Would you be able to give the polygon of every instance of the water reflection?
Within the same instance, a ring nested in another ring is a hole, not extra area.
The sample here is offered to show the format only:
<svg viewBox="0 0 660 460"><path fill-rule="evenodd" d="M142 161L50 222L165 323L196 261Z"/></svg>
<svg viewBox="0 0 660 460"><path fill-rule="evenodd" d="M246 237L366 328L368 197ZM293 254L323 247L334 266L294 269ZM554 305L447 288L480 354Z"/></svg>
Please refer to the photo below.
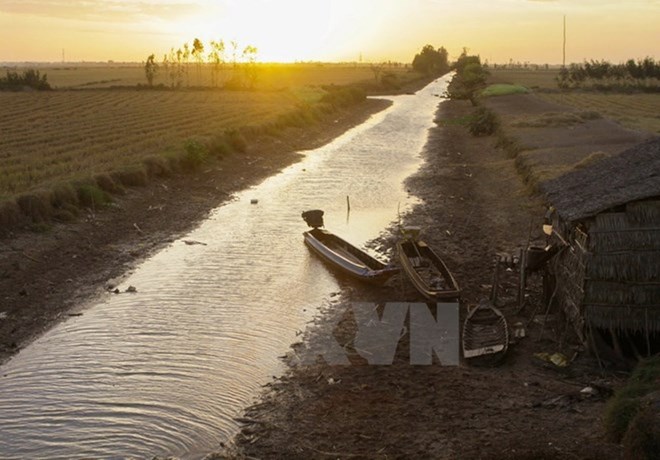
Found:
<svg viewBox="0 0 660 460"><path fill-rule="evenodd" d="M444 91L445 81L437 81L415 95L394 97L394 105L325 147L312 151L299 163L239 195L232 202L215 210L209 219L183 239L206 243L202 245L188 245L179 240L140 265L119 287L136 286L136 294L108 295L89 306L83 314L55 327L1 368L0 384L0 457L5 458L47 457L52 458L113 458L173 455L185 458L200 457L231 437L237 428L232 419L259 394L260 386L282 371L278 358L296 338L296 334L338 287L335 277L306 250L301 236L306 227L300 216L302 209L324 208L326 226L358 245L377 236L411 200L401 185L404 178L415 171L439 99L433 95ZM350 219L346 219L346 196L350 196Z"/></svg>

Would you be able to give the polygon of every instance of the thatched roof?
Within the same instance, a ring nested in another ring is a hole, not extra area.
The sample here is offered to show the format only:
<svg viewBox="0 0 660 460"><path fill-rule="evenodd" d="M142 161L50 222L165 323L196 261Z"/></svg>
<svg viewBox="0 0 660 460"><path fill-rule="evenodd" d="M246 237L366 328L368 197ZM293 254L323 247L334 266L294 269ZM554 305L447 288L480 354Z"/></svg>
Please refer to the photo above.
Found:
<svg viewBox="0 0 660 460"><path fill-rule="evenodd" d="M567 221L575 221L590 217L608 209L633 201L660 196L660 137L655 137L618 154L601 160L593 164L566 174L545 183L542 187L551 205L555 207L562 218Z"/></svg>

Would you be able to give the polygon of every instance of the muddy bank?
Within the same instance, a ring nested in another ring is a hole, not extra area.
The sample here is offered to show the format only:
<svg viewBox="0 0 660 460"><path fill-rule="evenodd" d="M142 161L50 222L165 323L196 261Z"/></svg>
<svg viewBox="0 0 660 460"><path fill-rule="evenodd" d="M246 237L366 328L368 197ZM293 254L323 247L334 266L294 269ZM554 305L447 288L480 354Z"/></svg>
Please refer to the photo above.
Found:
<svg viewBox="0 0 660 460"><path fill-rule="evenodd" d="M205 165L200 173L176 175L170 178L155 180L145 187L129 188L125 196L119 196L111 206L99 212L88 211L77 223L56 225L45 233L22 232L0 239L0 363L4 361L56 322L78 312L70 309L83 307L85 301L105 289L114 289L115 278L124 274L139 261L196 226L212 209L231 199L233 193L255 184L299 159L298 151L319 147L391 104L387 100L370 100L334 115L319 123L300 129L291 128L279 138L265 137L250 140L248 153L234 155L223 160Z"/></svg>
<svg viewBox="0 0 660 460"><path fill-rule="evenodd" d="M286 358L291 365L287 374L266 387L262 402L246 410L243 430L225 454L233 457L275 458L621 458L621 449L604 439L600 418L610 389L616 382L616 377L602 375L582 349L572 344L569 330L559 321L548 321L543 325L533 320L543 311L540 301L540 279L531 279L527 304L519 311L515 302L517 272L511 271L502 275L502 309L511 323L520 322L526 326L527 336L513 343L504 363L498 367L473 367L464 362L457 366L411 366L408 332L400 338L393 365L369 366L354 344L357 327L350 305L355 302L420 301L411 286L403 279L395 280L388 289L380 290L345 282L342 296L331 300ZM545 208L541 200L532 196L518 174L514 161L503 151L494 148L493 138L472 138L458 121L472 110L467 102L449 101L440 106L438 117L442 124L433 130L424 155L427 163L407 182L410 190L424 201L403 218L404 224L421 225L426 240L442 253L462 288L461 312L490 293L493 264L497 253L510 253L532 241L542 242L539 222ZM350 358L351 366L332 366L322 362L305 366L295 366L297 354L303 346L324 340L332 335ZM534 358L534 352L560 352L574 360L568 368L559 368ZM392 247L392 238L380 242L385 250ZM588 394L580 392L587 387L595 389Z"/></svg>

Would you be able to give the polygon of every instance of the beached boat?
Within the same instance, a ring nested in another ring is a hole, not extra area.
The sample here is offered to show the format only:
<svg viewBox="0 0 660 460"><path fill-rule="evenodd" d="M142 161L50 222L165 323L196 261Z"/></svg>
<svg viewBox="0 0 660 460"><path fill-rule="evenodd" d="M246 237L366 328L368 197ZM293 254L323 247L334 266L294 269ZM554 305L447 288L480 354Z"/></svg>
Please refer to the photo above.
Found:
<svg viewBox="0 0 660 460"><path fill-rule="evenodd" d="M460 295L460 290L456 281L444 262L426 243L418 239L419 228L409 227L404 230L404 237L397 242L398 257L404 272L418 291L428 299L432 301L458 299Z"/></svg>
<svg viewBox="0 0 660 460"><path fill-rule="evenodd" d="M303 212L303 218L313 229L303 233L306 245L323 260L336 269L356 279L373 284L383 284L395 274L399 272L398 268L387 265L334 234L318 227L323 226L322 211L316 210Z"/></svg>
<svg viewBox="0 0 660 460"><path fill-rule="evenodd" d="M488 299L482 299L479 304L469 310L463 326L462 342L463 356L467 359L489 356L490 361L497 362L503 358L508 348L509 340L509 335L508 326L505 318L501 311L494 307Z"/></svg>

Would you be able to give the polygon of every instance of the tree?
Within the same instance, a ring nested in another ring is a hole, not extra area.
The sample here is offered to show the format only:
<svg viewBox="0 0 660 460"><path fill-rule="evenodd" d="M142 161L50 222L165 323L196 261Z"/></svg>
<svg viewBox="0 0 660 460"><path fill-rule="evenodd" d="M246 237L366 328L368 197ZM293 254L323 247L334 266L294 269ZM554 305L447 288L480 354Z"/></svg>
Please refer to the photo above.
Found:
<svg viewBox="0 0 660 460"><path fill-rule="evenodd" d="M152 87L153 85L153 81L158 70L158 65L155 61L155 55L151 53L148 57L144 67L145 73L149 86Z"/></svg>
<svg viewBox="0 0 660 460"><path fill-rule="evenodd" d="M413 69L419 72L429 75L440 75L449 71L450 67L448 61L448 52L444 47L440 47L437 51L432 45L425 45L422 49L420 53L416 54L412 63Z"/></svg>
<svg viewBox="0 0 660 460"><path fill-rule="evenodd" d="M218 78L220 74L221 69L225 59L224 55L225 51L225 45L223 40L218 41L210 41L211 49L208 58L209 62L212 64L211 74L212 78L212 86L218 86Z"/></svg>
<svg viewBox="0 0 660 460"><path fill-rule="evenodd" d="M242 58L244 62L244 66L246 81L246 86L251 89L253 88L256 82L258 75L256 62L258 50L255 46L247 45L244 49L242 53Z"/></svg>
<svg viewBox="0 0 660 460"><path fill-rule="evenodd" d="M449 96L454 99L466 99L470 100L473 106L477 106L477 98L478 92L486 86L486 81L489 74L487 70L481 65L480 57L477 55L467 55L467 49L464 48L463 52L459 57L452 67L456 72L456 74L450 83L448 89Z"/></svg>
<svg viewBox="0 0 660 460"><path fill-rule="evenodd" d="M204 46L202 42L196 37L193 42L192 55L197 64L197 83L199 87L201 84L201 70L203 59Z"/></svg>
<svg viewBox="0 0 660 460"><path fill-rule="evenodd" d="M184 43L183 48L182 57L182 61L184 66L184 70L186 78L186 86L190 86L189 77L189 68L190 48L188 44L189 43Z"/></svg>
<svg viewBox="0 0 660 460"><path fill-rule="evenodd" d="M375 80L378 80L384 65L384 63L377 64L371 63L370 68L374 75Z"/></svg>

